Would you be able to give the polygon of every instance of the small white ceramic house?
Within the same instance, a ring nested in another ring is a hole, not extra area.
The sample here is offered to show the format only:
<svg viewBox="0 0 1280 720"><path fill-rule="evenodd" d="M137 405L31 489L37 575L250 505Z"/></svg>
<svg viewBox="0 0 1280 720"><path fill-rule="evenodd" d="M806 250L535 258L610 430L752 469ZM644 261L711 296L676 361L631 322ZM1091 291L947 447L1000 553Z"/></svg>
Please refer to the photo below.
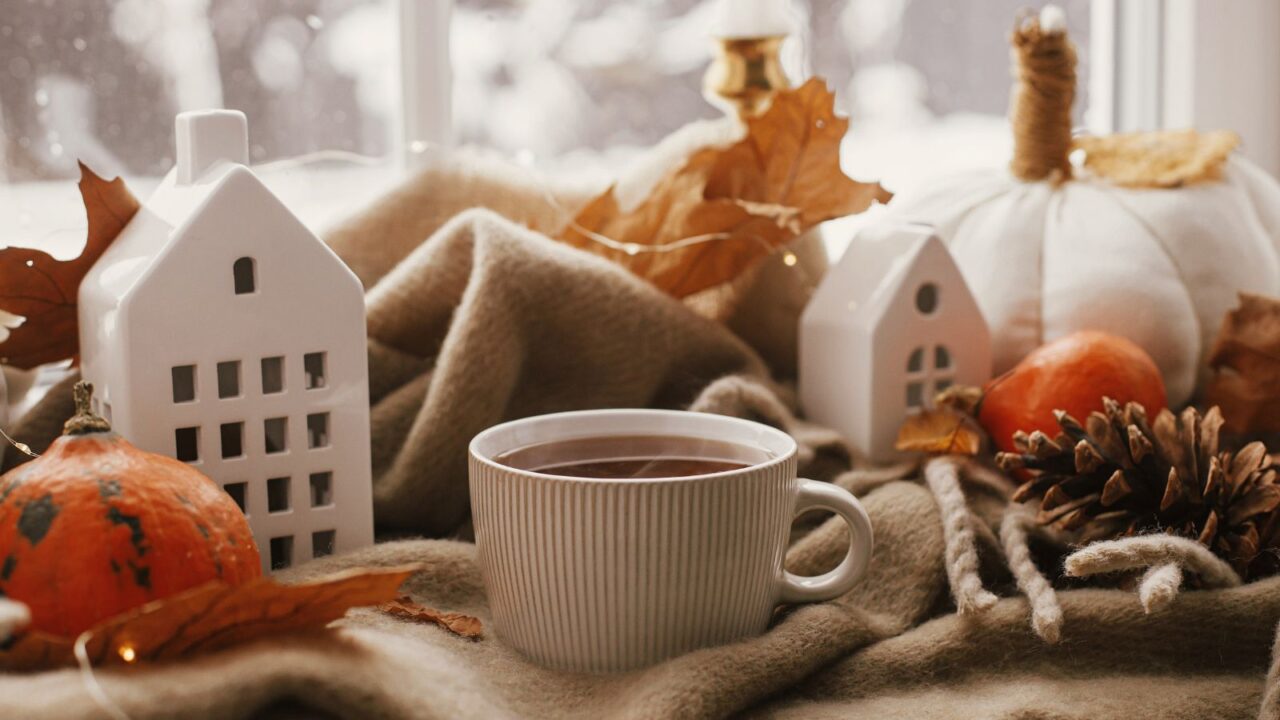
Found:
<svg viewBox="0 0 1280 720"><path fill-rule="evenodd" d="M861 231L815 292L801 317L799 382L802 407L810 419L838 430L858 452L876 462L888 462L900 457L893 447L900 427L907 415L930 405L935 394L954 384L980 385L990 378L992 360L988 327L949 251L928 225L885 223Z"/></svg>
<svg viewBox="0 0 1280 720"><path fill-rule="evenodd" d="M242 112L206 111L177 116L177 165L85 277L78 294L82 375L95 384L96 409L136 446L193 464L220 484L245 511L268 571L369 544L373 541L366 337L363 291L357 278L247 167L247 124Z"/></svg>

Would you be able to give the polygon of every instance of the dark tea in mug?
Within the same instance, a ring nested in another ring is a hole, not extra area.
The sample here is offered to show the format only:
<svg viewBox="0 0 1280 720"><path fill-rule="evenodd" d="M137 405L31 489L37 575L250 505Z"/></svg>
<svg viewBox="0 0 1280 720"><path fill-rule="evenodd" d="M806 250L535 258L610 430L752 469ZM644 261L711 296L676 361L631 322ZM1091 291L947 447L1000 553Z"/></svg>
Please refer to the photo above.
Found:
<svg viewBox="0 0 1280 720"><path fill-rule="evenodd" d="M498 462L512 468L553 475L597 479L651 479L699 476L746 468L770 460L772 456L765 450L723 441L689 437L654 435L618 435L576 438L530 445L508 451L493 458Z"/></svg>

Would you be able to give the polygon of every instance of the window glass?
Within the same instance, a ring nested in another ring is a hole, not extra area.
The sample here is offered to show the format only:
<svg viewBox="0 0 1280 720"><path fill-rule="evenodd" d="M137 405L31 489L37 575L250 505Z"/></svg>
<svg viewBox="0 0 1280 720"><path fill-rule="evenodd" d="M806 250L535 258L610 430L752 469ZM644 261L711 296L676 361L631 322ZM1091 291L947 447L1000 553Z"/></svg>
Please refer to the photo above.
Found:
<svg viewBox="0 0 1280 720"><path fill-rule="evenodd" d="M395 49L391 0L182 0L101 0L62 4L6 1L0 17L0 146L4 178L23 180L75 177L78 157L102 172L158 176L173 164L173 117L179 110L225 106L244 110L250 117L250 158L255 163L325 149L337 149L377 155L387 152L396 76L388 71Z"/></svg>
<svg viewBox="0 0 1280 720"><path fill-rule="evenodd" d="M343 150L377 156L388 152L400 108L395 3L391 0L191 0L103 0L55 9L46 2L10 2L0 18L0 177L21 180L75 177L77 157L108 173L160 176L173 164L173 115L181 109L224 106L242 109L250 116L250 157L255 163L322 150ZM453 20L454 111L459 139L550 160L582 148L601 150L646 146L693 119L718 114L700 96L716 11L714 0L456 0ZM1025 0L809 0L790 4L798 31L784 50L785 65L794 79L817 73L827 78L853 116L856 133L895 142L862 158L863 165L880 164L882 156L910 155L907 135L945 119L954 137L969 137L1004 116L1009 86L1007 35ZM1081 56L1080 78L1088 78L1089 0L1062 0ZM960 159L973 159L989 149L957 147ZM1078 109L1087 107L1088 83L1081 83Z"/></svg>

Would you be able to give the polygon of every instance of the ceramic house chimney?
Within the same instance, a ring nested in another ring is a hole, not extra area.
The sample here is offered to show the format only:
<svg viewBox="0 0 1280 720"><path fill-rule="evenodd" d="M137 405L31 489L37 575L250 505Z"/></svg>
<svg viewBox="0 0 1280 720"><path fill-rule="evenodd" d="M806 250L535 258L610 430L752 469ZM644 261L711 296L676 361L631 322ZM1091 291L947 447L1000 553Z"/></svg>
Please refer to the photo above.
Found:
<svg viewBox="0 0 1280 720"><path fill-rule="evenodd" d="M176 184L189 185L195 182L211 167L222 162L228 162L248 165L247 120L243 112L227 110L207 110L180 113L176 119Z"/></svg>

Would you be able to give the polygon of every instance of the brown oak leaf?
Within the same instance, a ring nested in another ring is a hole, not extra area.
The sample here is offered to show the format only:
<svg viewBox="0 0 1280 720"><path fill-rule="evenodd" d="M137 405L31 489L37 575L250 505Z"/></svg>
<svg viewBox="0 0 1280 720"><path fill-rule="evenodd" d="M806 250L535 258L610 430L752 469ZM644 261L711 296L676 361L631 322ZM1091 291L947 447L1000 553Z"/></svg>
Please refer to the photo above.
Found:
<svg viewBox="0 0 1280 720"><path fill-rule="evenodd" d="M981 449L982 435L972 418L949 408L943 408L926 409L908 416L900 428L895 447L899 451L975 456Z"/></svg>
<svg viewBox="0 0 1280 720"><path fill-rule="evenodd" d="M402 595L396 599L379 605L379 609L389 614L425 623L433 623L455 634L468 639L477 640L483 636L482 624L478 618L460 613L444 612L424 606L416 602L409 596Z"/></svg>
<svg viewBox="0 0 1280 720"><path fill-rule="evenodd" d="M1222 168L1241 140L1234 132L1222 130L1203 132L1189 129L1115 134L1104 136L1083 136L1073 140L1073 147L1084 151L1084 165L1094 175L1121 186L1134 187L1172 188L1220 178Z"/></svg>
<svg viewBox="0 0 1280 720"><path fill-rule="evenodd" d="M886 202L892 196L877 183L860 183L849 178L841 171L839 148L848 127L848 119L834 115L834 95L816 77L798 88L779 92L764 115L748 119L745 138L729 146L704 148L693 153L685 163L667 175L635 209L622 210L612 188L590 202L560 234L561 241L614 260L675 297L684 297L730 280L818 223L863 211L875 201ZM662 252L645 251L656 246L671 248Z"/></svg>
<svg viewBox="0 0 1280 720"><path fill-rule="evenodd" d="M72 260L61 261L40 250L11 246L0 251L0 309L24 319L20 325L9 329L7 338L0 345L0 363L26 369L74 357L78 354L77 296L80 283L89 270L141 207L120 177L107 182L80 162L81 177L79 185L87 216L88 226L86 243L80 255Z"/></svg>
<svg viewBox="0 0 1280 720"><path fill-rule="evenodd" d="M421 566L413 565L374 569L353 569L301 584L281 584L266 576L233 588L217 580L164 599L155 601L106 621L89 631L86 643L87 656L93 665L108 665L171 659L221 649L266 637L320 630L344 615L349 608L377 605L397 596L400 585ZM34 631L20 635L0 653L0 668L11 670L36 670L74 664L74 638L63 638Z"/></svg>
<svg viewBox="0 0 1280 720"><path fill-rule="evenodd" d="M1208 361L1213 374L1207 386L1205 395L1206 405L1219 405L1224 416L1226 429L1232 432L1249 435L1280 432L1280 299L1241 292L1239 307L1226 314Z"/></svg>

